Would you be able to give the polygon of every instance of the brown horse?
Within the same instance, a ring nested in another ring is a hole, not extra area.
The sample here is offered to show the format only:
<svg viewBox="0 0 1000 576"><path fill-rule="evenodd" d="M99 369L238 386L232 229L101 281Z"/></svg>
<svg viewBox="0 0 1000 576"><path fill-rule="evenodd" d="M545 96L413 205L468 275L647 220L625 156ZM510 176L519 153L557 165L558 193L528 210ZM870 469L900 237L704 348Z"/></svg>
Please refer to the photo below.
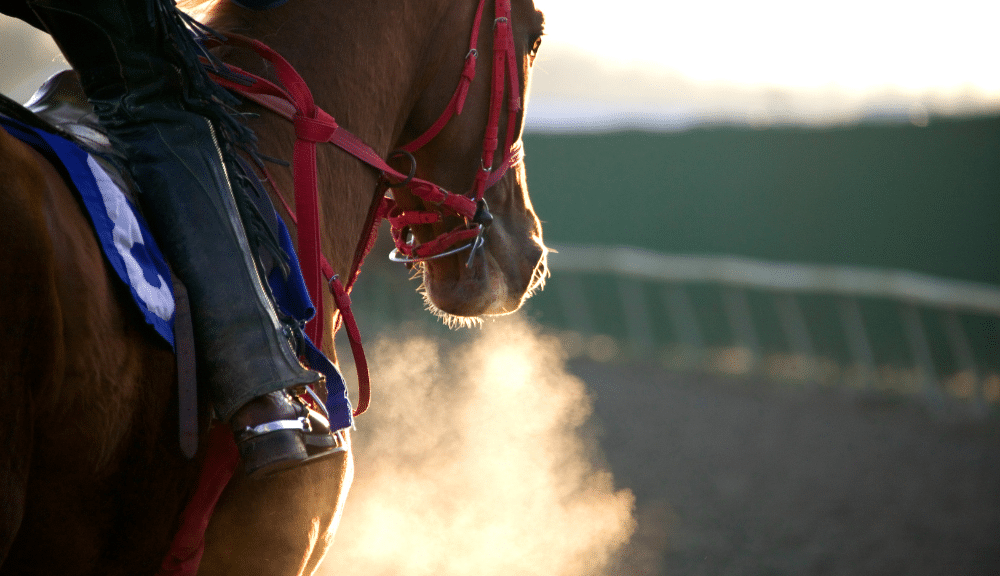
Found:
<svg viewBox="0 0 1000 576"><path fill-rule="evenodd" d="M130 575L155 573L179 523L179 514L191 496L200 462L183 458L178 447L174 360L171 351L154 336L129 301L127 289L111 276L77 200L57 172L39 153L0 132L0 371L0 574ZM288 58L310 85L319 105L384 157L431 125L448 103L462 69L477 8L477 0L291 0L282 7L258 14L227 3L199 7L199 14L210 26L260 39ZM350 453L255 483L235 477L224 494L209 525L200 574L310 574L318 567L331 543L354 470ZM422 264L426 296L442 314L461 318L514 311L546 275L540 225L528 201L523 165L519 163L485 194L494 218L482 251L468 264L468 251ZM323 251L341 277L347 277L369 208L385 190L376 171L332 146L319 150L320 207ZM464 110L416 155L416 175L459 193L468 190L478 169L490 98L491 59L482 57ZM530 0L513 0L512 13L519 95L523 101L542 23ZM290 124L265 110L249 107L262 115L253 123L265 155L290 159L294 136ZM225 48L218 52L226 60L267 78L272 71L253 53ZM491 55L494 15L484 11L477 51ZM451 222L414 227L414 237L424 243ZM273 172L279 190L292 190L290 170ZM406 209L422 201L398 188L395 201ZM327 329L322 348L333 355L331 331ZM522 115L517 113L513 130L520 135ZM509 122L501 114L500 134Z"/></svg>

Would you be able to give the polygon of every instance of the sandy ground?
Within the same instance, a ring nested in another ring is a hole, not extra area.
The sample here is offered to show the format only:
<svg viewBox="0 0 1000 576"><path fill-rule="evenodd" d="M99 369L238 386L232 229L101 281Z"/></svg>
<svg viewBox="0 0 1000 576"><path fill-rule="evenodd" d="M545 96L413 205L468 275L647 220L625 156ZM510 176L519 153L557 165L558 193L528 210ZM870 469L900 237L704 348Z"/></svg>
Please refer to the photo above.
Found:
<svg viewBox="0 0 1000 576"><path fill-rule="evenodd" d="M657 368L572 361L569 369L586 381L595 398L595 421L601 429L601 445L619 486L632 489L637 497L638 532L613 573L675 575L1000 575L1000 418L970 419L931 413L914 400L847 396L843 391L778 389L758 382L672 374Z"/></svg>

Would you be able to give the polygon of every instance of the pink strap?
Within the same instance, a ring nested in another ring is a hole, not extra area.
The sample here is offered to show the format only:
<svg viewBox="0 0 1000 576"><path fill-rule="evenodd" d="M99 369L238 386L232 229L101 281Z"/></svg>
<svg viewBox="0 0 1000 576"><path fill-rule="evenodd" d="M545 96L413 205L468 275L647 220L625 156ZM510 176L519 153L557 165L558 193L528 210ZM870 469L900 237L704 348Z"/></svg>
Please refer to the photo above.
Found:
<svg viewBox="0 0 1000 576"><path fill-rule="evenodd" d="M359 416L370 403L370 382L358 329L349 305L349 299L337 298L335 287L340 286L332 267L322 253L320 237L316 142L332 142L353 155L355 151L377 159L376 154L358 139L338 126L334 119L315 105L306 84L286 60L262 43L237 35L229 35L227 43L242 45L250 48L273 64L284 89L263 78L232 68L237 73L250 79L249 86L217 77L218 84L248 95L253 94L258 102L284 101L288 104L280 107L285 117L291 116L296 132L296 140L293 153L293 179L296 208L294 213L284 204L296 225L300 263L305 284L316 309L315 317L306 324L306 334L314 343L321 344L326 317L323 296L324 282L331 291L340 316L349 327L348 334L359 375L359 409L354 412ZM352 280L356 275L356 270L351 271Z"/></svg>
<svg viewBox="0 0 1000 576"><path fill-rule="evenodd" d="M215 507L221 495L231 478L239 462L239 455L231 432L226 425L215 424L210 431L207 443L207 449L195 493L183 511L180 526L172 542L170 550L162 562L157 576L196 576L204 550L204 535Z"/></svg>
<svg viewBox="0 0 1000 576"><path fill-rule="evenodd" d="M480 27L485 0L480 0L475 16L465 65L461 74L458 86L449 103L434 124L420 136L411 142L401 147L402 151L413 152L421 148L433 139L444 127L453 116L462 112L469 88L475 76L475 70L478 53L477 47Z"/></svg>
<svg viewBox="0 0 1000 576"><path fill-rule="evenodd" d="M348 333L359 381L359 396L358 405L354 412L354 416L358 416L366 411L370 404L371 393L369 384L370 378L366 359L362 347L360 331L351 310L351 304L348 292L341 284L338 277L334 275L330 282L331 291L338 308L341 312L345 328Z"/></svg>

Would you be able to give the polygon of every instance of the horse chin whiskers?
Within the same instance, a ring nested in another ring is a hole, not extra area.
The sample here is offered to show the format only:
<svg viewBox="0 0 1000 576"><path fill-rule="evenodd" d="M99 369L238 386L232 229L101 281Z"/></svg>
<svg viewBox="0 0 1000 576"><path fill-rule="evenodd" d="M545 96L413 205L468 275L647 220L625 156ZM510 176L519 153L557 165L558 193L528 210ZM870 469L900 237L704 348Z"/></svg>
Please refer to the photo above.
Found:
<svg viewBox="0 0 1000 576"><path fill-rule="evenodd" d="M513 312L518 306L511 310L506 309L501 303L505 301L509 290L506 284L502 281L498 284L492 284L495 292L486 297L486 300L495 303L477 315L465 315L448 312L444 310L434 302L431 294L430 279L431 275L426 262L422 262L414 268L411 279L419 278L421 283L417 290L421 295L424 301L424 308L451 329L481 327L486 317L502 316Z"/></svg>
<svg viewBox="0 0 1000 576"><path fill-rule="evenodd" d="M421 278L421 283L417 290L423 299L425 310L435 316L446 326L450 329L456 330L464 328L470 328L481 327L483 323L483 319L479 317L458 316L441 310L431 299L425 278L423 274L422 267L414 267L414 274L410 279Z"/></svg>
<svg viewBox="0 0 1000 576"><path fill-rule="evenodd" d="M541 254L531 273L529 281L514 303L509 301L510 293L510 286L502 280L491 286L497 291L488 298L495 304L476 316L454 314L444 310L432 300L431 273L428 262L422 262L412 268L411 280L420 279L420 285L417 289L424 301L424 308L451 329L480 327L486 317L504 316L515 312L527 299L544 289L547 280L551 273L547 263L548 254L552 251L536 238L537 243L541 248Z"/></svg>
<svg viewBox="0 0 1000 576"><path fill-rule="evenodd" d="M456 330L464 328L477 328L483 325L483 317L471 317L459 316L445 312L439 308L433 303L425 290L421 290L424 301L425 309L440 320L446 326L450 329Z"/></svg>

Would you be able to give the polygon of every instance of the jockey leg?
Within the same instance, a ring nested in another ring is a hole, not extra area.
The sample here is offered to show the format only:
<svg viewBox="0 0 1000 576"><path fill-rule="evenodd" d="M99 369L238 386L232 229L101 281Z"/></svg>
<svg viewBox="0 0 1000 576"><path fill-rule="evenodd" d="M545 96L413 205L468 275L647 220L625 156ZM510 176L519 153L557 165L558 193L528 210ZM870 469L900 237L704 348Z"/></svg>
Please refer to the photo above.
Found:
<svg viewBox="0 0 1000 576"><path fill-rule="evenodd" d="M183 29L171 0L29 0L30 5L81 77L84 88L102 123L125 148L129 171L140 189L140 203L166 256L187 287L191 301L200 374L207 378L218 415L232 426L248 475L262 475L342 451L341 435L331 433L326 419L295 398L303 386L322 382L322 375L302 367L292 348L297 328L279 319L260 274L236 203L248 176L236 160L234 139L253 139L248 130L229 117L211 91L218 89L198 66L193 38Z"/></svg>

